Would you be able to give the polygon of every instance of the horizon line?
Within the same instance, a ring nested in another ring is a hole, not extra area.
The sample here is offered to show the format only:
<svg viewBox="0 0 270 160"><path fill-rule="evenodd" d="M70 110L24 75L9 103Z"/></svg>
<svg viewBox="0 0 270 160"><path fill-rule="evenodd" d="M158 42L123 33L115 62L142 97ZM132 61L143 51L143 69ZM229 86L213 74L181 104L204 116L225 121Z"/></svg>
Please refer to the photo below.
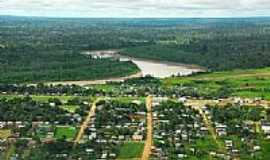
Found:
<svg viewBox="0 0 270 160"><path fill-rule="evenodd" d="M213 16L197 17L193 16L187 17L119 17L107 17L103 16L97 17L99 16L93 17L89 16L47 16L23 15L1 15L0 13L0 17L14 17L31 18L47 18L64 19L236 19L243 18L241 19L256 18L270 18L270 15L265 16L267 15L260 16L256 15L252 16Z"/></svg>

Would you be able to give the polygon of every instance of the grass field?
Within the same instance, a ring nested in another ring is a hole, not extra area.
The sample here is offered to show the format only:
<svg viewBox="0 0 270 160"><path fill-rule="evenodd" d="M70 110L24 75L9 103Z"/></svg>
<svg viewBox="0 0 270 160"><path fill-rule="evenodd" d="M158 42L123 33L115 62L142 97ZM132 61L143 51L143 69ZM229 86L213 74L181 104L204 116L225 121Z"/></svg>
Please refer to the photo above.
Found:
<svg viewBox="0 0 270 160"><path fill-rule="evenodd" d="M95 97L83 96L56 96L40 95L30 95L31 98L36 101L43 102L48 102L49 99L55 98L59 99L62 103L66 103L69 100L71 100L75 98L79 98L81 100L87 101L91 101L95 99ZM22 98L26 96L22 95L14 95L0 94L0 99L2 98L11 99L18 98Z"/></svg>
<svg viewBox="0 0 270 160"><path fill-rule="evenodd" d="M189 145L189 149L192 146L192 147L197 149L201 151L203 153L205 153L200 157L191 156L186 159L191 160L207 160L211 159L211 157L208 153L212 151L216 151L218 150L218 146L217 145L211 136L205 136L205 138L203 139L197 139L194 144L193 142L190 147Z"/></svg>
<svg viewBox="0 0 270 160"><path fill-rule="evenodd" d="M57 126L55 130L54 136L56 139L60 139L65 137L68 140L73 140L73 139L75 136L77 132L77 129L75 127L67 126Z"/></svg>
<svg viewBox="0 0 270 160"><path fill-rule="evenodd" d="M144 143L140 142L128 142L124 143L121 147L120 145L119 151L120 149L117 159L127 159L140 158L142 154L144 147Z"/></svg>
<svg viewBox="0 0 270 160"><path fill-rule="evenodd" d="M270 158L270 142L267 140L262 140L261 138L261 142L262 148L261 155L262 159L267 160L269 160Z"/></svg>
<svg viewBox="0 0 270 160"><path fill-rule="evenodd" d="M7 150L5 154L5 160L10 160L11 156L15 153L16 148L15 145L10 145Z"/></svg>
<svg viewBox="0 0 270 160"><path fill-rule="evenodd" d="M144 102L145 101L145 97L119 97L115 98L111 98L114 100L124 103L130 103L135 100L137 101Z"/></svg>
<svg viewBox="0 0 270 160"><path fill-rule="evenodd" d="M13 99L17 97L22 97L24 96L15 95L11 95L1 94L0 97L0 99L3 98L9 99L7 100Z"/></svg>
<svg viewBox="0 0 270 160"><path fill-rule="evenodd" d="M80 107L76 105L62 105L59 107L71 113L75 113L76 109L77 109Z"/></svg>
<svg viewBox="0 0 270 160"><path fill-rule="evenodd" d="M53 96L39 95L32 95L31 98L32 96L33 100L44 102L46 102L50 99L52 98L56 98L62 101L63 102L67 102L67 101L72 99L76 97L74 96Z"/></svg>
<svg viewBox="0 0 270 160"><path fill-rule="evenodd" d="M11 130L5 129L1 129L0 132L0 139L7 139L11 134Z"/></svg>
<svg viewBox="0 0 270 160"><path fill-rule="evenodd" d="M217 72L200 74L192 76L186 77L180 77L168 78L163 80L163 84L165 87L177 85L187 86L197 88L201 92L208 94L219 92L221 88L226 88L230 90L230 96L237 96L250 98L261 97L265 99L270 100L270 68L264 68L262 69L236 70L223 72Z"/></svg>

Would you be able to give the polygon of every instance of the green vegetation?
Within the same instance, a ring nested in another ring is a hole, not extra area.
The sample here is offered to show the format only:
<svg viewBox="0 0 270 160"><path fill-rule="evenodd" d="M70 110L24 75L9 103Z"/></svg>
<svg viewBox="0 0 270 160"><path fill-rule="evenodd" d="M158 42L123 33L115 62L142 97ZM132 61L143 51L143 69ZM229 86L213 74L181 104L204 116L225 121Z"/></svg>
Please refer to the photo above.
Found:
<svg viewBox="0 0 270 160"><path fill-rule="evenodd" d="M57 81L80 80L92 80L113 77L124 76L135 73L139 70L135 65L130 62L121 62L113 60L105 59L95 60L97 59L91 59L86 56L76 53L71 53L67 51L54 51L53 53L49 52L39 51L32 53L31 51L24 53L13 51L4 51L4 53L0 55L0 61L3 61L0 64L0 70L1 74L0 83L21 83L38 82Z"/></svg>
<svg viewBox="0 0 270 160"><path fill-rule="evenodd" d="M140 158L140 157L142 154L144 146L144 143L140 142L127 142L125 143L119 147L120 149L119 154L117 158L118 159L125 159Z"/></svg>
<svg viewBox="0 0 270 160"><path fill-rule="evenodd" d="M0 17L0 93L0 118L1 124L0 139L14 138L16 140L0 144L5 156L0 155L0 160L3 156L6 160L14 158L31 160L86 159L139 159L143 151L147 128L145 97L149 95L154 95L154 102L168 98L173 100L161 102L153 108L154 152L157 159L180 159L199 160L218 159L232 153L236 148L239 152L240 159L270 159L269 155L270 151L269 135L263 128L269 127L270 111L263 107L241 106L237 104L229 104L225 106L204 106L201 114L192 107L188 107L179 102L179 98L184 101L183 96L195 100L225 98L236 96L253 98L258 97L270 100L270 68L262 68L270 65L269 24L269 18L239 19L171 19L167 20L151 19L67 19L35 18ZM88 50L119 49L121 54L135 57L197 65L208 68L209 72L196 74L191 76L160 79L150 77L136 78L117 83L109 83L105 85L91 85L84 87L73 85L45 85L41 83L56 81L96 80L127 75L137 73L139 69L132 62L124 62L111 58L105 59L95 58L83 53ZM86 118L93 100L102 97L109 97L97 103L95 115L85 130L83 142L76 145L72 142L78 132L78 128ZM211 127L203 120L202 113L208 114ZM217 135L217 139L204 127L212 128ZM131 138L141 140L140 142L130 141ZM30 83L40 83L36 85L26 85Z"/></svg>
<svg viewBox="0 0 270 160"><path fill-rule="evenodd" d="M200 157L192 156L188 157L188 160L207 160L211 159L211 156L209 154L205 154L210 152L213 151L218 150L218 145L217 147L216 143L211 136L207 135L209 136L204 136L204 138L202 139L196 139L194 144L192 144L188 147L192 147L196 148L202 153Z"/></svg>
<svg viewBox="0 0 270 160"><path fill-rule="evenodd" d="M270 68L264 68L260 69L237 70L222 72L205 73L199 74L193 76L185 77L178 77L168 78L162 81L164 86L168 87L173 86L185 86L189 87L196 88L198 93L201 95L218 97L219 96L237 96L250 98L261 97L265 99L270 100L269 84L270 76L269 71L270 73Z"/></svg>
<svg viewBox="0 0 270 160"><path fill-rule="evenodd" d="M0 129L0 139L7 139L11 134L11 130L7 129Z"/></svg>
<svg viewBox="0 0 270 160"><path fill-rule="evenodd" d="M65 126L57 126L55 130L54 137L57 139L63 139L72 140L75 136L77 132L77 129L75 127Z"/></svg>
<svg viewBox="0 0 270 160"><path fill-rule="evenodd" d="M0 73L1 71L0 83L26 83L56 81L79 80L91 80L125 76L136 73L139 69L135 65L130 62L120 62L115 60L103 59L91 59L86 55L81 54L84 50L89 50L107 48L118 48L115 46L127 46L130 42L124 42L114 39L122 39L118 32L113 29L105 28L103 29L99 27L104 22L95 22L93 19L91 22L79 19L74 24L74 20L60 19L55 20L51 19L3 17L0 16L1 31L0 46ZM129 37L123 33L119 33L125 37ZM93 25L93 23L97 23L98 26Z"/></svg>
<svg viewBox="0 0 270 160"><path fill-rule="evenodd" d="M262 159L266 160L269 159L270 159L270 153L269 155L270 151L270 142L269 141L264 139L260 139L260 141L262 145L262 150L261 155Z"/></svg>
<svg viewBox="0 0 270 160"><path fill-rule="evenodd" d="M10 145L7 151L5 156L5 160L9 160L11 156L11 155L15 153L16 149L15 145L11 145L11 147Z"/></svg>
<svg viewBox="0 0 270 160"><path fill-rule="evenodd" d="M137 57L199 65L214 70L225 70L239 68L256 68L268 66L270 65L269 25L270 27L269 18L229 19L169 19L165 21L162 19L68 19L34 18L10 17L0 16L0 22L1 26L0 30L1 34L0 43L0 73L1 71L0 83L28 83L54 81L81 80L89 80L102 79L110 77L126 76L137 72L138 68L130 62L120 62L115 60L103 59L91 59L82 53L89 50L120 49L122 54Z"/></svg>
<svg viewBox="0 0 270 160"><path fill-rule="evenodd" d="M194 64L202 66L215 71L236 69L239 68L243 69L252 68L259 68L269 66L270 64L269 57L270 59L270 47L268 43L269 39L267 38L270 34L269 30L265 30L269 24L262 25L262 23L256 23L255 21L241 24L238 20L233 21L229 20L225 24L225 20L219 19L214 22L215 25L209 24L204 24L202 28L200 25L191 23L191 26L196 27L184 30L180 27L176 29L171 29L171 33L174 33L174 35L167 34L162 37L163 41L167 39L167 43L159 43L160 37L154 39L155 44L125 48L120 51L120 53L126 55L134 57L176 62L188 64ZM227 25L231 23L231 27Z"/></svg>
<svg viewBox="0 0 270 160"><path fill-rule="evenodd" d="M31 98L36 101L45 102L47 102L51 99L56 98L62 101L63 102L67 102L67 101L72 99L76 97L77 96L52 96L38 95L31 95ZM80 98L82 98L81 96Z"/></svg>
<svg viewBox="0 0 270 160"><path fill-rule="evenodd" d="M62 105L59 107L71 113L75 113L76 109L80 108L78 107L80 106L72 105Z"/></svg>

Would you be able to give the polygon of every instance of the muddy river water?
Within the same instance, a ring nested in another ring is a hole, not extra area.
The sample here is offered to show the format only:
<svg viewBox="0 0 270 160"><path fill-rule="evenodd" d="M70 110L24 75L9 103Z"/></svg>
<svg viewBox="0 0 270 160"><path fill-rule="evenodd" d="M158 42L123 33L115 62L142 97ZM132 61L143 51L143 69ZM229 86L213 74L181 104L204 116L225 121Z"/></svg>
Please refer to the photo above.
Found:
<svg viewBox="0 0 270 160"><path fill-rule="evenodd" d="M189 75L196 72L200 72L204 70L201 68L189 65L185 65L176 63L157 61L154 61L150 60L128 57L121 55L120 55L116 53L118 52L109 50L110 51L101 51L87 52L87 54L89 54L97 58L117 58L123 61L128 60L132 61L135 65L136 64L141 71L143 75L143 76L148 75L159 78L164 78L169 77L173 75L179 75L183 76L185 75Z"/></svg>

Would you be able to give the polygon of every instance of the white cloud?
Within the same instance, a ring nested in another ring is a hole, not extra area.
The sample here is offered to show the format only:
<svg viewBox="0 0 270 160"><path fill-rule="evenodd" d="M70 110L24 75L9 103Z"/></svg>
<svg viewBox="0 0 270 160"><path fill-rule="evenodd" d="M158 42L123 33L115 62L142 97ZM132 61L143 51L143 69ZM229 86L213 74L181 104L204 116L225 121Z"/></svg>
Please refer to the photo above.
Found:
<svg viewBox="0 0 270 160"><path fill-rule="evenodd" d="M37 0L0 0L0 15L16 15L39 16L83 17L212 17L235 16L266 16L270 15L270 5L269 0L43 0L45 1Z"/></svg>

